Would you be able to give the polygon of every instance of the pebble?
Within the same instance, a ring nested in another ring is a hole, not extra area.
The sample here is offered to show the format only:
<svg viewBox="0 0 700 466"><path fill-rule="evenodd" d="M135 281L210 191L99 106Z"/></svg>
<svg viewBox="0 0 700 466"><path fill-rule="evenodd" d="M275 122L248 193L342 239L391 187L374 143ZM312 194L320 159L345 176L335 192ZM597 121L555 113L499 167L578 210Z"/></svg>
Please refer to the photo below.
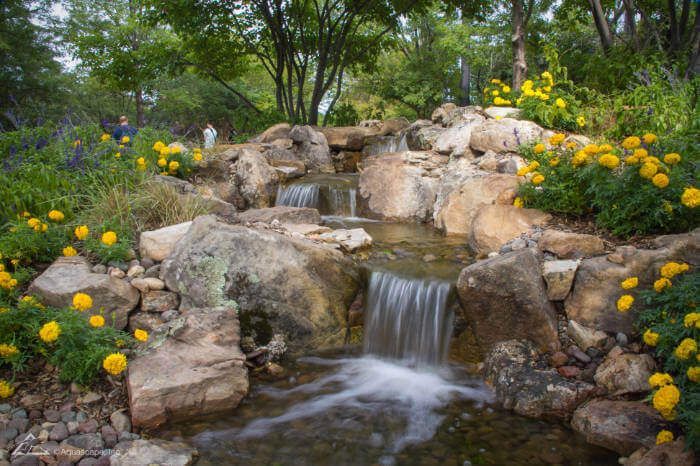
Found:
<svg viewBox="0 0 700 466"><path fill-rule="evenodd" d="M29 455L25 455L19 457L12 461L11 466L39 466L40 464L39 460L37 456Z"/></svg>
<svg viewBox="0 0 700 466"><path fill-rule="evenodd" d="M88 420L84 422L79 425L78 430L82 433L96 433L99 426L98 422L94 419L88 419Z"/></svg>
<svg viewBox="0 0 700 466"><path fill-rule="evenodd" d="M71 422L76 420L76 413L73 411L69 411L67 412L63 412L61 415L61 419L64 423Z"/></svg>
<svg viewBox="0 0 700 466"><path fill-rule="evenodd" d="M79 423L75 421L71 421L67 423L66 424L69 434L73 435L77 433L79 428Z"/></svg>
<svg viewBox="0 0 700 466"><path fill-rule="evenodd" d="M44 419L45 417L48 422L52 422L54 423L58 422L61 418L61 414L59 411L52 409L48 409L43 412Z"/></svg>
<svg viewBox="0 0 700 466"><path fill-rule="evenodd" d="M580 368L579 368L575 366L562 366L557 368L558 373L562 376L568 378L573 378L577 376L581 372Z"/></svg>
<svg viewBox="0 0 700 466"><path fill-rule="evenodd" d="M148 288L148 289L153 290L163 290L165 287L165 283L161 280L158 278L153 277L149 277L143 279L144 282Z"/></svg>
<svg viewBox="0 0 700 466"><path fill-rule="evenodd" d="M131 422L128 416L122 411L114 411L110 416L110 420L111 424L115 431L119 433L126 432L130 432L132 427Z"/></svg>
<svg viewBox="0 0 700 466"><path fill-rule="evenodd" d="M135 259L130 260L128 265L130 269L136 266L140 266L141 264L139 260L134 258Z"/></svg>
<svg viewBox="0 0 700 466"><path fill-rule="evenodd" d="M12 420L8 423L8 427L14 428L18 430L20 432L24 432L27 430L29 423L29 419L25 418L18 418Z"/></svg>
<svg viewBox="0 0 700 466"><path fill-rule="evenodd" d="M591 358L577 347L576 346L572 346L568 348L567 353L571 356L580 361L580 362L587 363L591 361Z"/></svg>
<svg viewBox="0 0 700 466"><path fill-rule="evenodd" d="M124 278L126 276L124 271L118 268L116 268L112 267L111 269L110 267L108 274L112 277L120 279Z"/></svg>
<svg viewBox="0 0 700 466"><path fill-rule="evenodd" d="M144 274L145 272L145 268L140 265L136 265L131 267L130 267L127 273L127 276L131 278L135 278L140 276Z"/></svg>
<svg viewBox="0 0 700 466"><path fill-rule="evenodd" d="M118 441L120 442L133 440L137 440L141 437L137 434L136 434L128 432L120 432L119 434Z"/></svg>
<svg viewBox="0 0 700 466"><path fill-rule="evenodd" d="M142 259L141 258L140 265L141 265L146 269L147 273L153 266L154 268L155 263L152 258L147 257Z"/></svg>
<svg viewBox="0 0 700 466"><path fill-rule="evenodd" d="M11 409L11 405L4 403L5 404L0 404L0 413L5 414L5 413L9 413L12 408Z"/></svg>
<svg viewBox="0 0 700 466"><path fill-rule="evenodd" d="M616 335L616 339L617 343L621 346L626 346L628 343L628 338L626 334L622 333L617 333Z"/></svg>
<svg viewBox="0 0 700 466"><path fill-rule="evenodd" d="M42 418L42 413L40 410L36 409L32 409L28 414L29 420L36 420Z"/></svg>
<svg viewBox="0 0 700 466"><path fill-rule="evenodd" d="M102 400L102 396L94 392L91 391L89 392L79 398L78 399L78 404L88 404L86 405L92 404L98 402ZM78 421L83 421L86 419L78 419Z"/></svg>
<svg viewBox="0 0 700 466"><path fill-rule="evenodd" d="M23 418L27 418L28 416L26 410L25 410L21 408L18 408L12 411L12 418L14 419Z"/></svg>
<svg viewBox="0 0 700 466"><path fill-rule="evenodd" d="M145 280L147 279L139 278L135 278L130 282L133 287L134 287L143 293L147 293L149 290L149 288Z"/></svg>
<svg viewBox="0 0 700 466"><path fill-rule="evenodd" d="M0 431L0 438L2 438L8 441L15 439L19 434L19 432L16 428L10 427L8 427Z"/></svg>
<svg viewBox="0 0 700 466"><path fill-rule="evenodd" d="M77 413L76 418L76 422L81 423L86 421L87 419L87 414L81 411Z"/></svg>
<svg viewBox="0 0 700 466"><path fill-rule="evenodd" d="M54 426L49 435L49 439L55 441L60 442L66 439L69 435L69 431L65 423L59 422Z"/></svg>
<svg viewBox="0 0 700 466"><path fill-rule="evenodd" d="M107 448L111 448L115 446L118 441L118 435L117 431L110 426L106 425L100 429L101 434Z"/></svg>
<svg viewBox="0 0 700 466"><path fill-rule="evenodd" d="M101 264L96 264L98 265L93 266L92 271L94 273L100 274L104 274L107 272L107 268L105 265Z"/></svg>

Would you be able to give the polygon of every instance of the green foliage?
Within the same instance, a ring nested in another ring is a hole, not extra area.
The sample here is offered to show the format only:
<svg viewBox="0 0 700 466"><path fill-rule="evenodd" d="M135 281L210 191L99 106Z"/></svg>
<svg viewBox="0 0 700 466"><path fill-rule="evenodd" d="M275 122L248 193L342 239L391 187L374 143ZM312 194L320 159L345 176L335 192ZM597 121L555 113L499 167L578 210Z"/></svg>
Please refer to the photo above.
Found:
<svg viewBox="0 0 700 466"><path fill-rule="evenodd" d="M59 255L62 249L67 243L69 235L66 228L60 224L55 224L47 219L21 217L8 223L7 231L0 236L0 257L10 257L27 263L35 261L42 262L49 262ZM37 225L34 227L30 226L30 222Z"/></svg>
<svg viewBox="0 0 700 466"><path fill-rule="evenodd" d="M359 114L353 105L348 100L334 107L331 113L326 116L324 120L324 124L335 126L353 126L358 124L360 120Z"/></svg>

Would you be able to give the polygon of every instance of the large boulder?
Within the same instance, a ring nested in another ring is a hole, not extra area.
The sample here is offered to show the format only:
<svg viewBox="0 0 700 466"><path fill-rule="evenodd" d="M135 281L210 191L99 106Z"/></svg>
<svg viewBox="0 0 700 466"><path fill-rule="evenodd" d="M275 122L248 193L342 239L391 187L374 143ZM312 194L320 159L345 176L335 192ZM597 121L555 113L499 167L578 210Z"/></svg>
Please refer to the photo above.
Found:
<svg viewBox="0 0 700 466"><path fill-rule="evenodd" d="M190 227L192 222L191 221L168 226L155 230L141 232L139 239L139 251L142 258L149 258L155 261L162 261L168 256L175 246L186 233Z"/></svg>
<svg viewBox="0 0 700 466"><path fill-rule="evenodd" d="M279 181L279 177L276 170L268 164L264 156L258 152L247 150L242 150L235 164L236 180L241 195L245 201L247 207L260 208L272 206L276 194Z"/></svg>
<svg viewBox="0 0 700 466"><path fill-rule="evenodd" d="M472 149L480 152L485 152L491 150L498 153L505 152L516 152L520 145L535 142L541 139L543 134L543 129L534 122L522 120L518 120L511 118L504 118L499 120L491 119L485 121L481 124L473 128L470 141L470 145Z"/></svg>
<svg viewBox="0 0 700 466"><path fill-rule="evenodd" d="M431 152L409 152L393 153L369 157L362 162L360 168L361 172L359 182L359 206L362 212L368 216L381 219L403 221L426 221L432 216L438 182L448 161L447 157Z"/></svg>
<svg viewBox="0 0 700 466"><path fill-rule="evenodd" d="M316 130L310 126L294 126L289 133L289 138L294 141L294 148L299 157L304 161L309 171L314 172L334 173L333 163L330 154L330 149L325 135L321 132Z"/></svg>
<svg viewBox="0 0 700 466"><path fill-rule="evenodd" d="M180 318L169 323L169 331L150 337L156 340L146 352L138 355L129 362L127 384L133 426L153 428L170 421L186 420L196 416L210 414L235 408L248 391L248 381L244 355L240 348L240 330L237 312L234 305L213 308L188 308Z"/></svg>
<svg viewBox="0 0 700 466"><path fill-rule="evenodd" d="M485 174L481 176L467 177L463 183L444 196L443 202L435 212L434 218L435 226L449 235L470 235L474 218L485 205L496 204L511 205L515 196L519 182L517 176L501 174Z"/></svg>
<svg viewBox="0 0 700 466"><path fill-rule="evenodd" d="M240 308L240 318L244 336L253 336L260 344L266 344L275 333L284 334L292 350L309 349L342 343L345 335L347 310L360 288L360 277L356 266L340 252L324 245L267 230L260 230L218 222L213 216L197 218L188 233L161 267L161 276L169 288L181 293L181 309L220 306L235 299Z"/></svg>
<svg viewBox="0 0 700 466"><path fill-rule="evenodd" d="M570 233L551 229L547 229L543 233L538 242L539 248L543 251L551 252L561 258L566 259L588 257L592 257L598 255L603 254L605 250L605 246L601 238L594 235Z"/></svg>
<svg viewBox="0 0 700 466"><path fill-rule="evenodd" d="M418 120L411 124L404 132L408 149L417 151L424 150L431 150L439 137L445 130L445 128L439 125L434 125L430 120Z"/></svg>
<svg viewBox="0 0 700 466"><path fill-rule="evenodd" d="M457 123L439 134L433 145L433 149L440 153L450 155L453 157L463 157L472 158L474 157L469 146L470 137L473 129L485 121L484 117L477 113L473 113L466 116Z"/></svg>
<svg viewBox="0 0 700 466"><path fill-rule="evenodd" d="M369 128L351 127L322 127L317 129L326 137L328 145L331 149L340 150L361 151L364 146L366 136L377 133Z"/></svg>
<svg viewBox="0 0 700 466"><path fill-rule="evenodd" d="M436 199L433 210L434 222L437 223L435 218L442 209L450 194L457 189L466 181L472 178L489 175L486 171L482 171L468 159L461 157L459 158L452 158L448 163L443 173L438 182L438 187L436 195Z"/></svg>
<svg viewBox="0 0 700 466"><path fill-rule="evenodd" d="M484 114L485 113L490 117L498 120L504 118L513 118L517 119L523 111L517 108L509 107L489 107L484 110Z"/></svg>
<svg viewBox="0 0 700 466"><path fill-rule="evenodd" d="M271 143L276 140L286 138L288 139L291 128L288 123L279 123L269 128L257 137L252 140L252 142L265 143Z"/></svg>
<svg viewBox="0 0 700 466"><path fill-rule="evenodd" d="M574 281L573 290L565 302L565 310L568 317L582 324L612 333L620 332L630 334L634 329L633 324L636 313L634 308L629 312L623 313L616 311L616 301L623 292L619 283L629 277L635 276L639 278L639 287L648 289L659 276L659 268L669 261L684 261L694 266L700 265L700 228L690 233L665 236L661 248L653 250L643 250L630 246L618 247L613 254L586 259L581 262Z"/></svg>
<svg viewBox="0 0 700 466"><path fill-rule="evenodd" d="M556 311L548 299L541 273L541 254L533 248L528 248L474 263L461 271L457 284L457 289L465 320L471 322L481 350L486 352L498 342L513 339L529 339L541 350L551 350L558 349L560 345L558 337Z"/></svg>
<svg viewBox="0 0 700 466"><path fill-rule="evenodd" d="M696 461L696 457L692 449L687 448L682 437L674 441L662 443L654 446L650 449L643 447L633 453L625 464L627 466L692 466L697 465Z"/></svg>
<svg viewBox="0 0 700 466"><path fill-rule="evenodd" d="M537 354L532 344L516 340L510 340L496 344L485 358L484 370L486 381L494 387L497 399L504 408L513 410L518 414L532 418L557 419L568 420L578 405L594 395L596 389L593 385L580 381L566 379L551 369L542 369L537 367Z"/></svg>
<svg viewBox="0 0 700 466"><path fill-rule="evenodd" d="M655 438L658 432L663 429L663 420L656 410L643 402L635 401L617 401L601 399L596 399L590 401L577 409L574 413L571 423L573 429L585 436L587 442L604 447L626 456L642 447L652 447L655 443Z"/></svg>
<svg viewBox="0 0 700 466"><path fill-rule="evenodd" d="M260 209L251 209L237 214L236 219L241 223L254 223L259 222L266 223L270 223L276 220L282 223L286 223L317 224L321 222L321 217L317 209L305 207L276 206Z"/></svg>
<svg viewBox="0 0 700 466"><path fill-rule="evenodd" d="M118 466L153 465L162 466L189 466L193 464L198 454L196 450L184 443L167 441L159 439L152 439L148 440L140 439L139 440L127 441L118 443L114 449L120 454L114 454L109 457L109 466Z"/></svg>
<svg viewBox="0 0 700 466"><path fill-rule="evenodd" d="M36 296L46 305L60 308L72 306L73 296L77 293L84 293L90 295L93 300L93 308L82 313L87 317L94 314L103 314L107 324L119 329L125 328L128 322L128 313L135 308L139 301L139 292L125 281L106 274L92 273L90 264L85 258L78 256L72 257L60 257L33 282L28 289L28 293Z"/></svg>
<svg viewBox="0 0 700 466"><path fill-rule="evenodd" d="M396 135L409 126L410 122L404 117L400 117L396 118L392 118L382 121L381 125L379 129L379 135L385 136L388 135Z"/></svg>
<svg viewBox="0 0 700 466"><path fill-rule="evenodd" d="M611 351L606 359L597 369L594 377L596 384L606 389L610 395L616 396L634 393L641 393L648 392L650 388L648 380L654 371L656 366L652 357L647 354L621 353Z"/></svg>
<svg viewBox="0 0 700 466"><path fill-rule="evenodd" d="M509 241L530 230L536 225L541 225L551 220L551 215L536 209L528 209L520 208L510 205L495 204L483 206L473 218L471 232L469 236L469 246L478 254L486 254L499 250L502 245Z"/></svg>

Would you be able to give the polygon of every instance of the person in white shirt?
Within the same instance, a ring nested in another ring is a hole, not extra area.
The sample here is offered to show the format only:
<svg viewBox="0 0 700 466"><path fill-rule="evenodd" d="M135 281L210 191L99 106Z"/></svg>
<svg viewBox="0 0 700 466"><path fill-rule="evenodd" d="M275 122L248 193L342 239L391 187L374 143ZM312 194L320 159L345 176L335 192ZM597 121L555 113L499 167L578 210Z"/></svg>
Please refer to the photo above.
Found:
<svg viewBox="0 0 700 466"><path fill-rule="evenodd" d="M203 131L204 139L204 148L207 149L214 147L218 133L214 128L211 122L207 122L206 127Z"/></svg>

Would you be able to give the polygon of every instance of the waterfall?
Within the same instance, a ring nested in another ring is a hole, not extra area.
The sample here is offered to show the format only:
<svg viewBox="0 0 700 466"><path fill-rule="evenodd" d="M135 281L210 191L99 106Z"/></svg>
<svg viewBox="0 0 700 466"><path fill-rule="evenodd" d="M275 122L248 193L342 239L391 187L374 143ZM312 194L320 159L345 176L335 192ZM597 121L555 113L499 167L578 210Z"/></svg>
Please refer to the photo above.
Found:
<svg viewBox="0 0 700 466"><path fill-rule="evenodd" d="M276 201L276 206L308 207L317 208L319 204L319 184L297 183L285 187L279 186Z"/></svg>
<svg viewBox="0 0 700 466"><path fill-rule="evenodd" d="M364 351L368 354L406 361L411 364L422 365L439 365L446 359L454 316L448 306L448 297L450 293L450 284L438 281L402 278L386 272L375 271L371 274L367 299L364 332Z"/></svg>
<svg viewBox="0 0 700 466"><path fill-rule="evenodd" d="M356 206L356 188L340 187L335 187L331 186L329 189L328 203L329 201L329 214L350 217L357 217Z"/></svg>
<svg viewBox="0 0 700 466"><path fill-rule="evenodd" d="M363 152L367 155L371 156L385 153L400 152L408 151L409 149L407 142L407 137L405 133L404 134L392 136L387 136L377 137L378 141L367 146L365 148Z"/></svg>

